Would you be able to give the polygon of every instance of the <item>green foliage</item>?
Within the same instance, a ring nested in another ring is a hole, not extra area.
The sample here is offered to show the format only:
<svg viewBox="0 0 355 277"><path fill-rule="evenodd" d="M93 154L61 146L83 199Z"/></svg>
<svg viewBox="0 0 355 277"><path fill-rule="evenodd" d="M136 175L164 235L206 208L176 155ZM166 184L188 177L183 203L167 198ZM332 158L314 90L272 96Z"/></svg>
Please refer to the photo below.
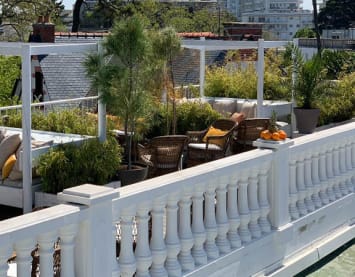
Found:
<svg viewBox="0 0 355 277"><path fill-rule="evenodd" d="M343 75L348 74L355 71L355 53L351 51L335 51L327 49L322 50L322 59L325 67L327 71L327 79L337 79Z"/></svg>
<svg viewBox="0 0 355 277"><path fill-rule="evenodd" d="M114 138L110 137L109 139L102 143L97 139L91 139L84 141L81 145L69 144L64 144L59 146L40 156L37 172L42 178L42 188L44 192L53 193L61 192L63 189L87 183L102 185L108 183L115 174L121 162L121 148Z"/></svg>
<svg viewBox="0 0 355 277"><path fill-rule="evenodd" d="M188 101L177 104L176 110L177 120L177 134L184 134L188 131L195 130L202 130L208 127L212 122L221 117L219 113L212 109L211 105L207 103L197 102ZM161 105L156 111L153 117L153 121L154 123L151 127L150 131L147 135L147 138L151 138L155 136L165 135L167 133L166 126L166 121L169 120L172 116L171 112L167 113L165 105Z"/></svg>
<svg viewBox="0 0 355 277"><path fill-rule="evenodd" d="M309 27L306 27L302 28L298 30L297 31L294 36L294 38L315 38L316 36L316 35L315 31L309 28Z"/></svg>
<svg viewBox="0 0 355 277"><path fill-rule="evenodd" d="M355 1L351 0L327 0L325 6L320 11L318 17L318 21L320 25L321 29L345 29L350 28L355 20Z"/></svg>
<svg viewBox="0 0 355 277"><path fill-rule="evenodd" d="M20 77L21 71L21 62L20 57L10 56L11 57L0 56L0 84L1 82L0 91L0 103L4 104L9 102L9 100L11 97L12 90L16 80Z"/></svg>

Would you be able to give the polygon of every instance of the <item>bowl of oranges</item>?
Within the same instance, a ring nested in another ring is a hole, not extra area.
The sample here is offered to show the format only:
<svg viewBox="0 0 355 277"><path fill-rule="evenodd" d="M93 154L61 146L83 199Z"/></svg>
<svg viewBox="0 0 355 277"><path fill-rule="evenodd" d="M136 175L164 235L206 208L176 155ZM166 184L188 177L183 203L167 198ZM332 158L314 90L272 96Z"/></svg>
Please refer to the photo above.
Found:
<svg viewBox="0 0 355 277"><path fill-rule="evenodd" d="M260 134L260 139L266 141L270 142L279 141L284 141L287 137L287 135L285 131L283 130L270 130L269 129L262 131Z"/></svg>

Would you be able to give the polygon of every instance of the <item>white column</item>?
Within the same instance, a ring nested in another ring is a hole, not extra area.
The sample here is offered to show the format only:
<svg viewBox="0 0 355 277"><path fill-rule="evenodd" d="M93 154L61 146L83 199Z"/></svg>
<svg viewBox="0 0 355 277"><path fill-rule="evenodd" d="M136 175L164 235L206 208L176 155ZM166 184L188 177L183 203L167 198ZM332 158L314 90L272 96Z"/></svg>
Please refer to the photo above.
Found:
<svg viewBox="0 0 355 277"><path fill-rule="evenodd" d="M346 164L347 160L346 153L346 148L347 142L348 141L344 140L343 141L339 143L339 161L340 173L342 177L342 180L340 184L340 188L341 192L343 195L347 195L349 192L347 185L348 178L349 176L347 173L347 169Z"/></svg>
<svg viewBox="0 0 355 277"><path fill-rule="evenodd" d="M353 171L352 180L352 186L354 192L355 180L355 142L353 139L351 146L351 159Z"/></svg>
<svg viewBox="0 0 355 277"><path fill-rule="evenodd" d="M191 254L191 249L193 246L194 242L191 229L191 192L185 191L183 196L179 203L179 232L181 247L180 253L178 257L183 271L187 272L192 271L195 267L194 259Z"/></svg>
<svg viewBox="0 0 355 277"><path fill-rule="evenodd" d="M325 205L329 203L329 197L327 192L328 182L326 172L326 147L324 146L322 146L319 155L319 176L321 184L320 195L321 200L323 205Z"/></svg>
<svg viewBox="0 0 355 277"><path fill-rule="evenodd" d="M7 276L7 272L9 268L7 261L10 257L13 252L12 246L11 248L10 244L5 244L7 245L2 244L0 248L0 276Z"/></svg>
<svg viewBox="0 0 355 277"><path fill-rule="evenodd" d="M74 269L75 264L75 259L74 248L75 244L74 241L76 236L78 232L78 225L76 224L72 224L64 227L60 229L59 234L61 239L60 243L61 249L61 276L66 277L77 276ZM83 252L85 253L81 253L81 254L86 256L87 253Z"/></svg>
<svg viewBox="0 0 355 277"><path fill-rule="evenodd" d="M208 185L207 189L205 193L205 217L204 221L206 232L207 237L206 238L205 247L208 259L212 260L213 259L217 259L219 256L219 251L217 246L216 245L215 240L217 236L217 226L215 214L215 186L213 181L210 181Z"/></svg>
<svg viewBox="0 0 355 277"><path fill-rule="evenodd" d="M253 238L260 238L261 236L261 230L258 221L260 217L260 210L258 200L258 171L257 169L253 169L249 178L248 195L248 199L250 211L250 220L249 227L251 234Z"/></svg>
<svg viewBox="0 0 355 277"><path fill-rule="evenodd" d="M315 203L315 208L319 208L322 207L322 202L319 196L321 188L321 186L319 176L319 165L320 153L320 149L315 149L317 150L312 153L311 162L312 169L311 167L311 177L313 185L313 193L312 198L314 205Z"/></svg>
<svg viewBox="0 0 355 277"><path fill-rule="evenodd" d="M192 255L195 261L195 266L199 266L207 264L207 255L204 249L204 244L206 240L206 232L204 227L203 218L203 200L204 186L201 184L197 184L192 199L192 231L194 239L194 245L192 249Z"/></svg>
<svg viewBox="0 0 355 277"><path fill-rule="evenodd" d="M314 189L312 181L312 163L311 156L312 158L312 153L309 152L305 154L304 159L304 175L305 185L307 193L305 200L307 208L309 212L313 212L315 210L315 206L312 200L312 196L314 195Z"/></svg>
<svg viewBox="0 0 355 277"><path fill-rule="evenodd" d="M164 266L167 254L167 251L165 246L164 235L164 211L166 199L162 197L163 198L158 198L153 201L153 209L151 213L152 215L152 236L150 244L152 255L152 265L149 273L153 276L169 276Z"/></svg>
<svg viewBox="0 0 355 277"><path fill-rule="evenodd" d="M22 144L23 148L22 163L23 169L22 171L23 175L22 182L23 212L27 213L32 211L32 206L33 202L32 195L32 163L31 140L31 112L32 92L31 81L32 77L31 66L31 46L24 44L22 47L22 54L21 58L22 62L22 66L21 70L22 76L22 97L21 95L22 103Z"/></svg>
<svg viewBox="0 0 355 277"><path fill-rule="evenodd" d="M238 229L240 225L240 219L238 209L237 197L238 181L238 175L236 174L231 176L228 187L227 188L228 193L227 202L227 212L229 220L229 230L227 235L232 248L233 249L239 248L241 245L241 241L240 237L238 233Z"/></svg>
<svg viewBox="0 0 355 277"><path fill-rule="evenodd" d="M168 198L167 205L167 213L166 222L167 220L165 242L167 250L167 257L165 265L167 271L170 276L174 277L178 277L182 275L182 270L179 262L177 256L180 251L180 242L178 234L178 204L177 206L178 199L178 195L174 194L170 194Z"/></svg>
<svg viewBox="0 0 355 277"><path fill-rule="evenodd" d="M328 194L330 202L331 201L335 201L336 199L334 188L333 188L335 184L333 169L333 153L332 145L329 145L329 146L326 152L326 171L328 182L327 194Z"/></svg>
<svg viewBox="0 0 355 277"><path fill-rule="evenodd" d="M337 199L342 197L342 194L340 190L340 185L342 177L340 175L340 169L339 160L340 156L339 149L339 143L335 143L334 145L333 152L333 164L334 182L334 189L335 195Z"/></svg>
<svg viewBox="0 0 355 277"><path fill-rule="evenodd" d="M307 214L307 208L305 204L305 200L307 193L304 182L304 165L303 156L299 156L297 160L296 167L296 173L297 171L296 179L298 194L298 198L297 205L300 216L303 216Z"/></svg>
<svg viewBox="0 0 355 277"><path fill-rule="evenodd" d="M40 272L42 276L49 276L53 275L53 260L54 244L58 236L57 232L50 232L48 233L39 235L37 240L38 240L39 245L40 267Z"/></svg>
<svg viewBox="0 0 355 277"><path fill-rule="evenodd" d="M347 141L346 148L346 168L348 177L347 184L348 189L349 193L354 192L353 187L352 178L354 174L355 176L355 170L352 174L352 152L351 154L352 148L352 142L350 137Z"/></svg>
<svg viewBox="0 0 355 277"><path fill-rule="evenodd" d="M134 209L124 209L121 214L120 229L121 227L120 248L119 261L121 276L126 277L130 277L134 275L136 271L136 261L135 256L133 250L133 227L134 221L133 223L135 213Z"/></svg>
<svg viewBox="0 0 355 277"><path fill-rule="evenodd" d="M150 276L149 272L149 268L152 263L152 254L149 245L149 229L148 225L149 217L148 212L149 214L150 205L145 203L138 206L136 220L137 228L137 235L135 253L136 263L137 267L136 276L139 277L148 277Z"/></svg>
<svg viewBox="0 0 355 277"><path fill-rule="evenodd" d="M267 177L268 179L269 166L268 164L264 164L260 170L259 173L259 185L258 196L260 208L260 213L259 224L263 233L269 233L271 230L271 225L269 221L268 216L270 211L270 207L268 199L268 194L267 190L268 188Z"/></svg>
<svg viewBox="0 0 355 277"><path fill-rule="evenodd" d="M28 239L26 240L22 240L15 243L14 248L16 252L17 273L17 276L31 276L31 260L32 262L31 252L35 247L35 241L32 239Z"/></svg>
<svg viewBox="0 0 355 277"><path fill-rule="evenodd" d="M216 192L216 197L217 201L216 208L217 233L216 243L218 247L221 254L225 254L230 252L231 248L228 240L227 239L227 233L229 229L229 223L227 215L227 205L226 196L227 190L226 188L228 184L229 178L228 176L223 176L219 179L219 183Z"/></svg>
<svg viewBox="0 0 355 277"><path fill-rule="evenodd" d="M98 136L100 141L105 141L106 139L106 106L103 102L101 98L101 94L102 94L99 90L98 95L99 96L98 103ZM101 54L103 53L102 44L103 43L98 43L98 53Z"/></svg>
<svg viewBox="0 0 355 277"><path fill-rule="evenodd" d="M200 97L203 98L204 96L204 92L205 74L205 47L202 47L200 50ZM205 41L205 37L201 37L200 39L201 41Z"/></svg>
<svg viewBox="0 0 355 277"><path fill-rule="evenodd" d="M247 243L251 241L251 234L248 228L248 225L250 221L250 214L248 204L248 172L246 171L242 171L240 177L238 195L238 202L240 214L240 221L239 234L241 239L243 243Z"/></svg>
<svg viewBox="0 0 355 277"><path fill-rule="evenodd" d="M258 52L257 71L258 78L257 87L257 117L262 117L263 106L263 100L264 80L264 40L259 38L258 43Z"/></svg>
<svg viewBox="0 0 355 277"><path fill-rule="evenodd" d="M298 193L296 183L297 161L295 160L290 160L289 165L290 175L289 180L290 184L289 201L289 209L290 215L292 220L298 219L300 216L296 205L298 198Z"/></svg>

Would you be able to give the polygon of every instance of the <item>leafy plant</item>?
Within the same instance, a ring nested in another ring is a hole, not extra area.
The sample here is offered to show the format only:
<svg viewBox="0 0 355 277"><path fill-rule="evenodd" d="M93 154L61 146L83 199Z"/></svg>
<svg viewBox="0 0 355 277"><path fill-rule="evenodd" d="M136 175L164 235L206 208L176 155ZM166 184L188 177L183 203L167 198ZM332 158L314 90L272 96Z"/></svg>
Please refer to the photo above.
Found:
<svg viewBox="0 0 355 277"><path fill-rule="evenodd" d="M121 162L121 148L114 138L110 137L104 142L101 142L97 139L91 139L84 141L81 145L69 144L64 144L52 149L48 152L40 156L37 172L41 177L42 181L42 188L44 192L53 193L61 192L63 189L87 183L102 185L108 183L115 174Z"/></svg>

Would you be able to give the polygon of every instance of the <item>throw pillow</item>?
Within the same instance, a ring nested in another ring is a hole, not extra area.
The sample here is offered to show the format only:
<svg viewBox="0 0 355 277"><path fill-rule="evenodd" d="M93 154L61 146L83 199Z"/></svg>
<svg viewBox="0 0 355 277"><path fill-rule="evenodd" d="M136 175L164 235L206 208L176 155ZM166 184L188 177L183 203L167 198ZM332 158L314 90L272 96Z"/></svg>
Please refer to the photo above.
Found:
<svg viewBox="0 0 355 277"><path fill-rule="evenodd" d="M14 134L6 137L3 140L0 144L0 168L2 168L4 164L9 157L11 155L15 153L21 142L20 134Z"/></svg>
<svg viewBox="0 0 355 277"><path fill-rule="evenodd" d="M6 161L3 166L2 169L2 180L6 179L9 175L13 167L14 166L17 159L15 154L12 154Z"/></svg>
<svg viewBox="0 0 355 277"><path fill-rule="evenodd" d="M224 136L229 131L220 130L222 129L215 128L212 126L211 126L206 134L203 139L203 142L207 142L207 138L213 136ZM211 139L210 138L209 143L215 144L221 147L223 147L225 139L223 138L217 138L215 139Z"/></svg>
<svg viewBox="0 0 355 277"><path fill-rule="evenodd" d="M241 121L245 119L245 115L243 113L239 113L235 112L235 114L234 112L230 118L232 120L239 124Z"/></svg>

